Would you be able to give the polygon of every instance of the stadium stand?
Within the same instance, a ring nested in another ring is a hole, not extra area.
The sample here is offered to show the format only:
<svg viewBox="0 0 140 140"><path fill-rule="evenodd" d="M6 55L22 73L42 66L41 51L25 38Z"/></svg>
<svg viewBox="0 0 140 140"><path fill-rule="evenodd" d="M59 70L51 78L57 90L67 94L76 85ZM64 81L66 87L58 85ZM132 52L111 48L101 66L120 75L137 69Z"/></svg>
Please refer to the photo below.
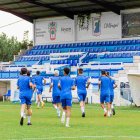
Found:
<svg viewBox="0 0 140 140"><path fill-rule="evenodd" d="M49 64L53 66L55 66L56 70L59 65L59 70L66 65L71 67L75 67L79 66L84 68L85 70L85 75L90 76L92 75L92 78L98 78L100 75L100 70L103 69L109 70L112 76L118 72L118 70L124 69L123 68L123 63L132 63L133 61L133 56L139 56L140 54L140 40L119 40L117 41L111 41L91 42L73 43L63 44L39 45L35 46L31 49L26 51L23 55L19 56L19 58L13 62L13 66L7 66L6 70L2 71L1 72L0 78L5 79L17 78L19 74L19 72L17 69L17 65L19 69L24 66L31 67L33 66L31 65L40 65ZM87 69L87 65L91 65L88 67Z"/></svg>

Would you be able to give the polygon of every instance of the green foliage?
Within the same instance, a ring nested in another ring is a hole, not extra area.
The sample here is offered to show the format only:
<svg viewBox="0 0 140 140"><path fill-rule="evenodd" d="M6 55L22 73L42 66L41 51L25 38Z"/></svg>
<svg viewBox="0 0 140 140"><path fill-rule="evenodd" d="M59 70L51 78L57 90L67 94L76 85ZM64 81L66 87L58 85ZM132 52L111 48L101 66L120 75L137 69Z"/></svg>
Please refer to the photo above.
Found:
<svg viewBox="0 0 140 140"><path fill-rule="evenodd" d="M12 61L13 60L13 56L19 54L17 53L21 50L19 49L27 49L27 47L30 43L31 44L33 43L26 40L22 40L24 41L20 42L14 37L8 38L6 34L5 33L1 33L3 34L0 34L0 61L4 62L8 61Z"/></svg>
<svg viewBox="0 0 140 140"><path fill-rule="evenodd" d="M82 119L79 104L74 104L72 108L72 113L70 121L70 128L66 128L65 125L61 124L60 120L57 116L56 111L50 103L46 103L45 108L37 109L35 104L32 105L33 115L31 119L33 126L27 126L27 119L25 119L23 127L19 125L20 115L20 104L2 103L1 101L0 106L0 123L1 121L0 128L0 139L3 140L136 140L140 139L140 112L139 108L124 107L120 107L116 108L116 115L110 118L103 118L103 111L99 105L86 105L86 117Z"/></svg>

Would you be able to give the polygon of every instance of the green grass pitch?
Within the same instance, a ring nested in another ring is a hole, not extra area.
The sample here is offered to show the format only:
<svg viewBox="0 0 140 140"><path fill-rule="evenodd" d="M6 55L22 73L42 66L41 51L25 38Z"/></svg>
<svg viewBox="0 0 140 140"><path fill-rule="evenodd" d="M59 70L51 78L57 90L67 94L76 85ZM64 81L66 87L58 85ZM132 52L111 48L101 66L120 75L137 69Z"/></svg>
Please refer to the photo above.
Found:
<svg viewBox="0 0 140 140"><path fill-rule="evenodd" d="M0 140L60 140L78 140L82 139L89 140L93 139L98 140L132 140L136 140L140 139L140 109L133 107L116 107L116 115L110 118L104 118L102 109L97 105L86 105L86 117L82 119L79 104L74 104L72 108L72 114L70 122L71 127L67 128L60 122L60 118L57 118L55 109L51 106L53 105L49 103L46 104L45 108L41 109L37 109L35 105L32 106L33 111L32 122L33 126L26 126L27 120L24 121L24 126L19 126L20 112L20 105L11 103L2 103L1 101L0 106Z"/></svg>

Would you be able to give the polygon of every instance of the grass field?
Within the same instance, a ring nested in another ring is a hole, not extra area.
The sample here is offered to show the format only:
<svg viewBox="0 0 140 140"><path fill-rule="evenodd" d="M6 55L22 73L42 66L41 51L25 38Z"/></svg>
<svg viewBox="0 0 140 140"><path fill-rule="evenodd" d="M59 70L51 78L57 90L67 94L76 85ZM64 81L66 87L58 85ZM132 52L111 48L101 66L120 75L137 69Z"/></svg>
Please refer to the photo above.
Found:
<svg viewBox="0 0 140 140"><path fill-rule="evenodd" d="M86 118L81 118L81 113L78 104L73 105L72 112L72 116L70 122L71 127L70 128L66 128L65 126L60 123L60 119L56 117L56 113L51 104L46 104L45 108L43 109L37 109L35 105L33 105L32 110L33 108L32 126L27 126L26 123L26 119L24 125L25 126L20 126L19 123L20 116L19 109L20 111L20 106L19 104L7 103L0 103L0 140L57 140L61 139L65 140L69 139L74 140L84 139L89 140L93 139L98 140L96 139L107 140L129 140L140 139L140 108L130 107L124 107L116 108L116 110L117 114L111 118L104 118L103 116L103 112L99 106L97 105L87 105L86 108Z"/></svg>

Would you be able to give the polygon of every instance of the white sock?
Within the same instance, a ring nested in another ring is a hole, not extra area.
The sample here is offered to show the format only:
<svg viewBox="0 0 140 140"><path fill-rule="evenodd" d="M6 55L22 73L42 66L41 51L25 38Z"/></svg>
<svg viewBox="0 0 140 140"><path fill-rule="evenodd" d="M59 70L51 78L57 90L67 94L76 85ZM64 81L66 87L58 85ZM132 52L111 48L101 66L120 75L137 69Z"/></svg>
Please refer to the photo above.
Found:
<svg viewBox="0 0 140 140"><path fill-rule="evenodd" d="M112 110L114 107L112 103L111 108Z"/></svg>
<svg viewBox="0 0 140 140"><path fill-rule="evenodd" d="M61 121L63 124L65 121L65 112L63 110Z"/></svg>
<svg viewBox="0 0 140 140"><path fill-rule="evenodd" d="M26 114L25 111L23 117L26 118Z"/></svg>
<svg viewBox="0 0 140 140"><path fill-rule="evenodd" d="M105 107L104 110L105 114L107 111Z"/></svg>
<svg viewBox="0 0 140 140"><path fill-rule="evenodd" d="M66 119L66 126L69 127L69 123L70 119L68 116Z"/></svg>
<svg viewBox="0 0 140 140"><path fill-rule="evenodd" d="M39 107L40 106L40 102L38 102L37 106Z"/></svg>
<svg viewBox="0 0 140 140"><path fill-rule="evenodd" d="M61 112L59 108L57 108L57 113L59 118L60 116L60 114Z"/></svg>
<svg viewBox="0 0 140 140"><path fill-rule="evenodd" d="M21 117L25 116L24 115L24 112L21 111Z"/></svg>
<svg viewBox="0 0 140 140"><path fill-rule="evenodd" d="M61 110L57 107L56 111L57 109L57 113L61 112L59 111Z"/></svg>
<svg viewBox="0 0 140 140"><path fill-rule="evenodd" d="M111 114L110 115L110 111L109 109L107 114L109 118Z"/></svg>
<svg viewBox="0 0 140 140"><path fill-rule="evenodd" d="M81 112L84 113L85 111L85 107L81 107Z"/></svg>
<svg viewBox="0 0 140 140"><path fill-rule="evenodd" d="M58 108L55 104L54 108L57 110Z"/></svg>
<svg viewBox="0 0 140 140"><path fill-rule="evenodd" d="M30 119L31 121L31 116L28 116L28 123L32 123L31 122Z"/></svg>

